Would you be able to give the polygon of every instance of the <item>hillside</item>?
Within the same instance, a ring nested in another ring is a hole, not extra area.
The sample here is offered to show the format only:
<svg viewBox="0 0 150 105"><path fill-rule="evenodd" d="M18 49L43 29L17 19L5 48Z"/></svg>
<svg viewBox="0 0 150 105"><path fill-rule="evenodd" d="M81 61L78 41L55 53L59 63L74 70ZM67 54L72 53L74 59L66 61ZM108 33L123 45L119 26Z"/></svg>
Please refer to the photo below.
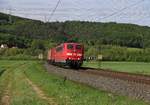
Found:
<svg viewBox="0 0 150 105"><path fill-rule="evenodd" d="M16 49L0 50L1 59L6 58L9 56L13 58L15 57L16 55L17 59L21 57L20 56L24 59L29 58L29 57L25 55L33 56L37 55L40 53L44 53L46 58L48 49L60 43L70 40L80 42L84 44L85 48L85 57L90 57L88 56L97 57L97 55L102 54L103 56L103 60L110 61L139 61L150 62L150 27L134 25L135 24L127 24L109 23L91 22L73 21L59 22L55 22L45 23L40 21L23 18L18 17L14 16L9 17L11 16L4 14L0 13L0 44L6 44L10 47L16 46L14 47L22 48L20 49Z"/></svg>
<svg viewBox="0 0 150 105"><path fill-rule="evenodd" d="M57 43L59 43L67 40L67 37L63 34L65 33L69 36L73 36L72 39L78 41L82 42L90 46L101 44L114 45L130 47L141 48L145 48L150 47L150 40L149 42L150 36L150 27L134 25L135 24L126 24L110 23L90 22L75 21L59 22L44 23L40 21L37 21L18 17L14 16L10 19L8 15L0 13L0 44L5 43L6 43L10 46L16 45L17 46L22 48L26 47L30 47L30 45L33 39L48 40L48 39L52 40Z"/></svg>

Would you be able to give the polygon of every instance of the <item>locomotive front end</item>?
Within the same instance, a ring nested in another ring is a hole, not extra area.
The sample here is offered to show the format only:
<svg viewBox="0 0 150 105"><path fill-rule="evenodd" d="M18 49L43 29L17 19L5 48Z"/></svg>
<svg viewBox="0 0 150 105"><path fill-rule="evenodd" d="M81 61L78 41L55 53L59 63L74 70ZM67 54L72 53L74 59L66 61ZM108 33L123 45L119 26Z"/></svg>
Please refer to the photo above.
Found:
<svg viewBox="0 0 150 105"><path fill-rule="evenodd" d="M67 59L66 60L67 65L68 65L73 68L78 68L82 65L83 61L83 57L84 53L83 55L84 51L83 53L84 49L83 51L83 45L81 45L77 43L70 43L66 44L66 50L67 48L66 53L67 58L66 56Z"/></svg>

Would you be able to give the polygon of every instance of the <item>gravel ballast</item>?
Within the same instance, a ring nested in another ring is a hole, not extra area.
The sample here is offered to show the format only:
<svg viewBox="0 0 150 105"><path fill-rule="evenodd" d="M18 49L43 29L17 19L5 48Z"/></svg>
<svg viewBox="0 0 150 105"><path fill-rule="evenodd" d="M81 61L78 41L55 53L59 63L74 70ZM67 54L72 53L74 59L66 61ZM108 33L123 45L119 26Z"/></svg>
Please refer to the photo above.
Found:
<svg viewBox="0 0 150 105"><path fill-rule="evenodd" d="M69 80L70 80L81 83L86 84L93 87L97 88L101 90L107 91L120 95L128 96L135 99L140 99L150 103L150 85L143 84L139 83L117 79L112 78L108 77L104 77L99 75L89 74L75 70L70 69L66 69L62 68L47 64L45 64L45 66L48 72L51 73L67 78Z"/></svg>

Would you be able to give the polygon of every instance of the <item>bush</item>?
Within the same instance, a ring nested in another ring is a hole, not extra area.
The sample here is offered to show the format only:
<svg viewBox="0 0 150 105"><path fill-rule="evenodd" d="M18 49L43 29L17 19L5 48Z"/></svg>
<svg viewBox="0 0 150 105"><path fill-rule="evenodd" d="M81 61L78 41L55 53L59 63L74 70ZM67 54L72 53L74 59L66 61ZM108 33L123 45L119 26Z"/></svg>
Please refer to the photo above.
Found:
<svg viewBox="0 0 150 105"><path fill-rule="evenodd" d="M14 48L10 48L6 50L5 51L4 56L14 56L19 54L23 54L23 50L22 49Z"/></svg>
<svg viewBox="0 0 150 105"><path fill-rule="evenodd" d="M34 56L26 55L20 54L22 55L10 56L2 56L1 55L0 60L38 60L38 57Z"/></svg>
<svg viewBox="0 0 150 105"><path fill-rule="evenodd" d="M23 49L13 48L9 48L7 49L0 49L0 59L15 60L35 60L39 58L35 55L33 57L32 52L27 49ZM27 53L28 51L28 55Z"/></svg>
<svg viewBox="0 0 150 105"><path fill-rule="evenodd" d="M107 46L109 45L105 46L107 45L101 47L101 53L103 56L103 61L127 61L142 62L150 62L150 50L149 48L145 49L131 48L116 46L109 46L111 45ZM88 56L92 56L94 53L94 55L97 54L97 55L99 54L98 50L89 49L88 51L90 51L90 53L88 52L86 52Z"/></svg>

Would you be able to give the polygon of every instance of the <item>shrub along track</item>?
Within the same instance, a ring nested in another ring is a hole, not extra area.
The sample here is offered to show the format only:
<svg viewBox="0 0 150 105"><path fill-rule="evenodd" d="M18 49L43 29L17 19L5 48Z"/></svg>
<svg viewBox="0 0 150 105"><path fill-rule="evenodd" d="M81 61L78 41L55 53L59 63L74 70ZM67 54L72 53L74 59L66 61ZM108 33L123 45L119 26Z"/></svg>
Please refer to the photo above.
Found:
<svg viewBox="0 0 150 105"><path fill-rule="evenodd" d="M99 70L88 68L82 68L78 70L68 69L58 67L51 65L45 64L46 69L47 67L48 72L56 74L64 77L64 80L67 79L82 83L89 85L96 88L102 89L106 91L110 91L110 92L127 96L132 97L130 98L140 99L150 103L150 77L145 75L133 74L119 72L115 72L108 70Z"/></svg>

